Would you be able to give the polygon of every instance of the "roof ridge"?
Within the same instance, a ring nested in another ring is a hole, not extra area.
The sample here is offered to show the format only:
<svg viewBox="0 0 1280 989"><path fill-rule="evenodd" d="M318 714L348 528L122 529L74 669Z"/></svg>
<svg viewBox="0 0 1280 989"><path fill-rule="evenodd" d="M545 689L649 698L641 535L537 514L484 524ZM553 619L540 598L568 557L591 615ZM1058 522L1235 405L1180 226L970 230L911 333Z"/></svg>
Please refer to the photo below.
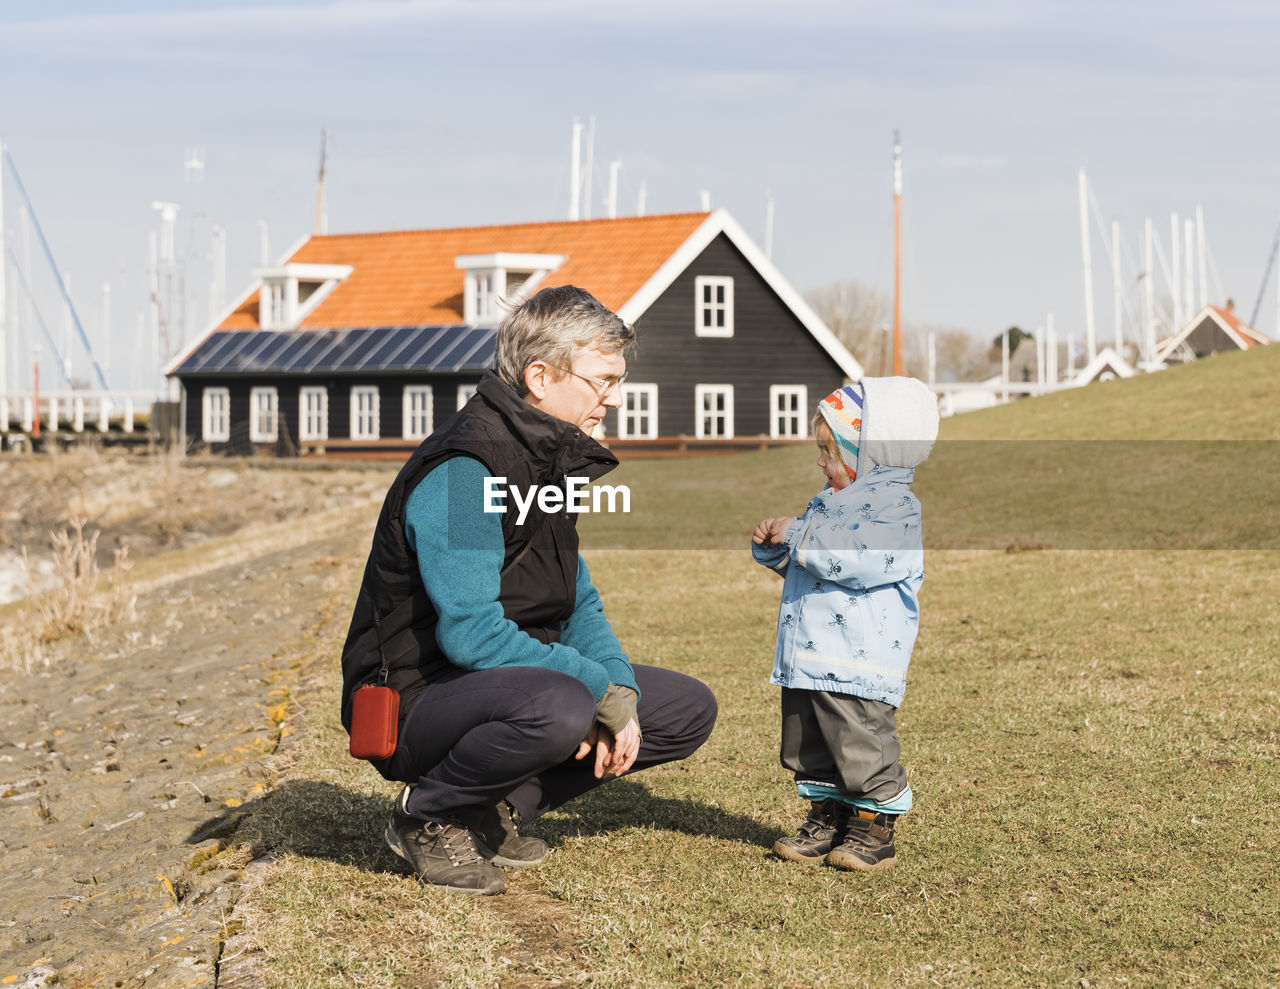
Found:
<svg viewBox="0 0 1280 989"><path fill-rule="evenodd" d="M710 216L709 212L699 211L610 218L606 217L578 220L549 220L499 224L483 224L454 227L438 227L360 231L332 234L313 234L304 243L319 241L331 241L360 237L374 238L432 233L455 233L494 230L526 229L536 227L565 226L581 227L585 225L636 223Z"/></svg>

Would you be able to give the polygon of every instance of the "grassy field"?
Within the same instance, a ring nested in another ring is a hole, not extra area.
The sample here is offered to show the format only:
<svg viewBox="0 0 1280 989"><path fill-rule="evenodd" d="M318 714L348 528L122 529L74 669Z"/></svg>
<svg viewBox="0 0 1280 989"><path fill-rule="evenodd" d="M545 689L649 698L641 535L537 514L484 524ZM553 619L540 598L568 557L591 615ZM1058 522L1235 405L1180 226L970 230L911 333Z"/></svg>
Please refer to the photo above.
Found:
<svg viewBox="0 0 1280 989"><path fill-rule="evenodd" d="M247 905L242 947L261 950L266 980L277 986L706 986L1272 986L1280 983L1280 908L1275 895L1280 844L1280 685L1275 463L1280 346L951 419L917 483L930 532L921 634L898 726L918 805L899 825L899 866L871 877L782 863L767 852L777 835L793 830L804 810L778 763L777 689L767 685L780 581L750 561L745 538L758 517L800 510L820 478L807 447L700 461L628 463L609 479L633 487L631 516L583 518L585 552L615 628L636 661L666 665L703 678L720 698L721 718L709 743L689 761L614 783L535 825L556 851L542 867L513 876L507 895L475 901L420 886L380 844L394 788L348 757L336 717L336 655L364 546L346 560L347 591L317 632L295 771L240 831L239 841L278 859ZM1039 486L1039 474L1075 465L1034 459L1064 439L1069 449L1116 443L1106 475L1133 481L1124 504L1083 484ZM1176 495L1206 458L1242 468L1219 482L1215 511L1189 516ZM1102 518L1085 536L1051 516ZM1015 482L1010 482L1010 450L1029 450Z"/></svg>

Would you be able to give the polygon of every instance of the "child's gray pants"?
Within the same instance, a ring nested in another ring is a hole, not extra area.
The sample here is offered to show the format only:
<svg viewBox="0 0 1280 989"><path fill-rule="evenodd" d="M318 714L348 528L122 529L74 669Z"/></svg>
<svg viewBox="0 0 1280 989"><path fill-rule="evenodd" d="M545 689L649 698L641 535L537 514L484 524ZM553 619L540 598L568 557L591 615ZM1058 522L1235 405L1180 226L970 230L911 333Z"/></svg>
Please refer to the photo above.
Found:
<svg viewBox="0 0 1280 989"><path fill-rule="evenodd" d="M835 786L843 796L888 803L908 786L906 771L899 761L900 747L896 734L895 709L889 704L845 694L783 687L782 695L781 765L795 774L797 781Z"/></svg>

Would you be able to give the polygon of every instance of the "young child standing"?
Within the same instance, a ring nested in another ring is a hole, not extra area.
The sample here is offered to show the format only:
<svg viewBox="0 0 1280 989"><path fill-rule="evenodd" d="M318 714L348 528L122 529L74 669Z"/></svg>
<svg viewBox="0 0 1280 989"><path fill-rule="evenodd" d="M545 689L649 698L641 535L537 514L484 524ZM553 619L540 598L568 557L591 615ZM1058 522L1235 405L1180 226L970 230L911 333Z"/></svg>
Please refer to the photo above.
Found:
<svg viewBox="0 0 1280 989"><path fill-rule="evenodd" d="M764 518L753 533L753 558L784 577L772 682L782 686L781 764L794 773L798 794L811 802L810 813L795 835L779 838L773 850L784 859L854 870L884 869L895 864L894 824L912 806L912 792L900 760L894 713L903 700L909 661L918 628L918 593L924 576L920 504L909 488L916 468L930 453L938 430L937 400L931 390L917 379L869 377L835 391L820 403L812 424L820 455L817 464L829 482L799 517Z"/></svg>

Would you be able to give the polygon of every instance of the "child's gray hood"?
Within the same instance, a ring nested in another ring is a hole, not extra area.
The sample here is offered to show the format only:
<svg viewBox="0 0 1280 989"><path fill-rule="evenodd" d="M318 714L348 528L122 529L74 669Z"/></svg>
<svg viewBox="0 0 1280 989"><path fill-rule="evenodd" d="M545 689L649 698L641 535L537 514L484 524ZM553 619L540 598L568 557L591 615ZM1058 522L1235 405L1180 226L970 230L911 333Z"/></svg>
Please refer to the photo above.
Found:
<svg viewBox="0 0 1280 989"><path fill-rule="evenodd" d="M860 479L871 465L915 468L927 458L937 438L939 423L937 398L931 389L918 379L906 377L862 378L859 384L863 391L862 430L857 470Z"/></svg>

